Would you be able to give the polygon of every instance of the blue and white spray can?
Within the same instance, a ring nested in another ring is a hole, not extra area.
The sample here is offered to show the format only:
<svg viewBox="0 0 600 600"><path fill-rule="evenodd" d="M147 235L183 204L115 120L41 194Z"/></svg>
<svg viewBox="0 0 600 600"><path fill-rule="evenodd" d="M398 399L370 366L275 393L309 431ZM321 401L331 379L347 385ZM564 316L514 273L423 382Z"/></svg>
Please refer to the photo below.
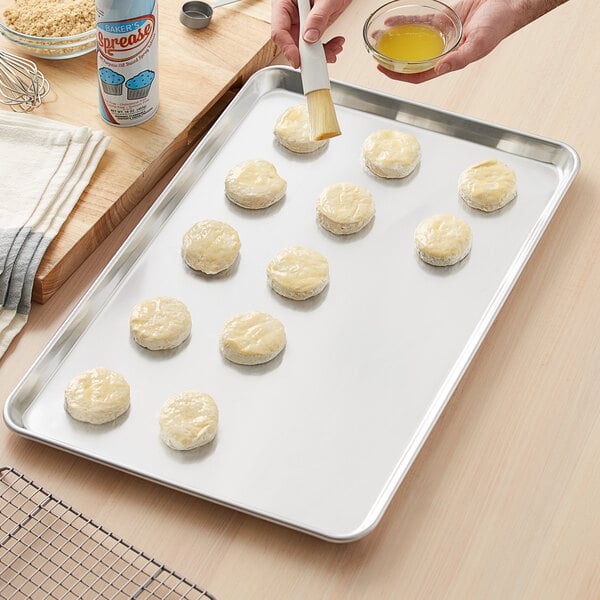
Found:
<svg viewBox="0 0 600 600"><path fill-rule="evenodd" d="M101 117L110 124L120 126L132 126L140 124L151 118L157 111L159 102L158 81L158 17L157 0L96 0L97 64L98 72L99 105Z"/></svg>

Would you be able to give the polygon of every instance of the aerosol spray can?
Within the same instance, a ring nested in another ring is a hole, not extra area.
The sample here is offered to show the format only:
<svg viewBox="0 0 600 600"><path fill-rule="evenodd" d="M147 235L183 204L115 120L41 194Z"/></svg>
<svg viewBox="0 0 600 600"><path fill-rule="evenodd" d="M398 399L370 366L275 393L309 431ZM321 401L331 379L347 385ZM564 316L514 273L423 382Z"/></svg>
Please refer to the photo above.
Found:
<svg viewBox="0 0 600 600"><path fill-rule="evenodd" d="M157 0L96 0L97 58L100 114L108 123L119 126L133 126L145 122L155 114L158 108L158 18Z"/></svg>

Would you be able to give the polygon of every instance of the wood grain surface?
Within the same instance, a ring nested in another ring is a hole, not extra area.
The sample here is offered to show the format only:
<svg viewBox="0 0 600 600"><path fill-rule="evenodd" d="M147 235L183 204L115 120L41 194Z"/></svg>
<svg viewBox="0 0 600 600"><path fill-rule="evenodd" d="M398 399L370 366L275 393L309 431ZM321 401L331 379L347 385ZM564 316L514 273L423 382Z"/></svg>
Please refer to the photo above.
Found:
<svg viewBox="0 0 600 600"><path fill-rule="evenodd" d="M348 38L344 52L330 71L335 78L571 144L580 155L583 166L478 352L376 530L358 542L338 546L179 493L14 435L4 427L0 429L0 457L113 531L207 588L221 600L398 600L597 600L600 596L600 310L600 204L599 91L600 54L596 34L600 5L594 0L572 0L504 41L491 55L464 70L418 86L393 82L380 74L362 48L361 21L374 2L355 2L336 24L332 32L344 32ZM34 306L28 324L0 363L0 398L5 399L170 177L166 176L133 210L65 285L44 305Z"/></svg>
<svg viewBox="0 0 600 600"><path fill-rule="evenodd" d="M49 248L37 273L34 288L34 300L43 303L49 298L174 164L202 135L230 101L233 93L258 69L268 65L276 52L270 41L269 4L266 0L246 0L216 10L210 26L202 30L189 30L179 22L180 1L160 0L158 25L160 106L157 114L148 121L135 127L116 127L105 123L99 115L96 58L94 53L64 61L35 59L38 67L51 83L51 93L35 114L60 121L103 130L113 138L92 179L69 218Z"/></svg>

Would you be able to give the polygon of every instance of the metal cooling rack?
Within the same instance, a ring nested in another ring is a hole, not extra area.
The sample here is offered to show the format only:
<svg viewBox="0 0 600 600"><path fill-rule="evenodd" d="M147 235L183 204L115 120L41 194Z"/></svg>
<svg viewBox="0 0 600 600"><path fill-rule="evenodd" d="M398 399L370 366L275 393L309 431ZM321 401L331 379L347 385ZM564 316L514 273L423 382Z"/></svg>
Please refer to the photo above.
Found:
<svg viewBox="0 0 600 600"><path fill-rule="evenodd" d="M105 599L117 600L150 599L170 600L181 599L216 599L212 595L116 536L69 506L12 468L6 467L0 469L0 599L5 600L39 600L43 599L78 600Z"/></svg>

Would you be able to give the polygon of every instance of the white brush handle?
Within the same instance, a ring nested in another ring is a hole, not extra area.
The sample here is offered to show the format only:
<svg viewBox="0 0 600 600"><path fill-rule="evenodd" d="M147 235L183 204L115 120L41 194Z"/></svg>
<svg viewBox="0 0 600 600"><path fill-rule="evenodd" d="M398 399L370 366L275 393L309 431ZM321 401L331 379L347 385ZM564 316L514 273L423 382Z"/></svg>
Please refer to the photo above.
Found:
<svg viewBox="0 0 600 600"><path fill-rule="evenodd" d="M330 89L330 83L324 49L321 40L310 45L302 39L306 18L310 10L310 0L298 0L300 32L299 41L299 47L301 63L301 73L304 95L316 90Z"/></svg>
<svg viewBox="0 0 600 600"><path fill-rule="evenodd" d="M240 0L219 0L211 4L211 6L213 9L233 3L238 1Z"/></svg>

